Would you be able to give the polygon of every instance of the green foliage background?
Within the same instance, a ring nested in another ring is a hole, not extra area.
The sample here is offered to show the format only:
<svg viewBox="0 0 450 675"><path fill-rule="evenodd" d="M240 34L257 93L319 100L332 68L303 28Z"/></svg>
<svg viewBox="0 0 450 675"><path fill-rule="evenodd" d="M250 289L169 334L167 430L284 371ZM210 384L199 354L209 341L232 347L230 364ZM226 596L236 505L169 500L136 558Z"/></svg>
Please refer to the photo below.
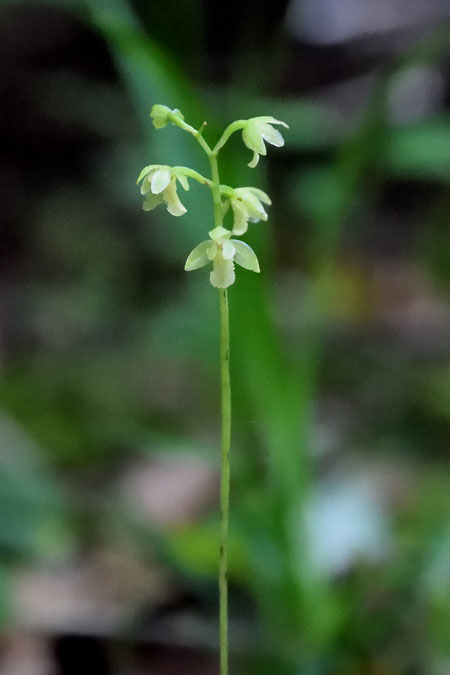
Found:
<svg viewBox="0 0 450 675"><path fill-rule="evenodd" d="M9 183L13 215L6 214L2 277L4 317L0 401L0 563L4 572L0 599L5 626L11 625L9 579L19 566L41 565L98 546L123 548L144 561L157 559L179 586L197 596L201 614L215 598L217 515L215 505L186 527L162 529L143 521L121 497L118 478L127 463L166 453L170 457L194 453L214 467L218 465L218 307L204 273L183 274L185 256L210 228L209 193L194 185L186 197L187 215L174 221L163 209L143 215L134 179L147 163L181 164L208 171L197 145L176 128L154 131L147 114L154 102L180 108L193 126L208 120L207 135L213 140L233 118L270 114L289 123L285 149L275 151L252 172L246 166L248 152L236 137L224 153L221 180L232 185L259 185L274 198L269 223L254 226L248 240L258 254L263 272L260 276L241 272L231 291L233 413L232 583L236 622L243 620L251 638L242 645L236 627L234 665L242 673L443 673L449 661L448 562L450 558L448 447L450 415L449 314L445 299L449 274L450 118L448 107L420 121L398 126L388 117L388 98L399 76L415 67L449 60L449 26L442 26L378 70L371 95L357 121L346 127L333 108L312 96L298 97L273 86L290 56L279 27L270 37L271 60L263 80L257 28L235 39L229 77L212 81L197 71L204 49L204 6L198 2L169 3L163 8L117 1L3 3L0 14L18 24L45 9L51 18L74 23L104 67L100 76L58 62L34 39L37 56L13 64L23 103L17 123L22 143L9 149L19 157ZM308 516L311 502L346 477L357 482L360 467L368 473L384 469L378 488L404 474L382 508L388 548L379 560L357 555L345 570L334 574L313 557ZM381 308L376 275L391 270L386 285L397 279L391 268L412 276L406 292L440 307L446 318L434 329L432 312L425 312L421 324L389 323L389 291ZM405 186L418 196L399 211L412 230L386 265L370 252L370 240L388 194ZM330 399L349 417L348 428L329 455L319 454L320 411Z"/></svg>

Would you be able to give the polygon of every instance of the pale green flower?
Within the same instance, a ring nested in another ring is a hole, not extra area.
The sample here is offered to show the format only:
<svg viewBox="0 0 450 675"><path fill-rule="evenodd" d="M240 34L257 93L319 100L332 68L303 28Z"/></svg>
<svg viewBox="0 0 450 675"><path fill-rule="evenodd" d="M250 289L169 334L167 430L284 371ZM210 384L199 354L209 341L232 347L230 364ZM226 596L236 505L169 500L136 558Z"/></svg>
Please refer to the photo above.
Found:
<svg viewBox="0 0 450 675"><path fill-rule="evenodd" d="M154 104L151 110L150 116L152 119L153 124L156 129L164 128L171 120L169 116L174 115L183 121L184 117L181 112L177 109L171 109L167 106L159 104Z"/></svg>
<svg viewBox="0 0 450 675"><path fill-rule="evenodd" d="M188 191L189 187L187 177L180 170L164 165L149 165L143 169L138 179L138 184L142 179L141 192L146 197L142 207L146 211L150 211L164 201L167 205L167 209L173 216L180 216L186 213L186 209L179 199L176 190L176 181L178 180L184 189Z"/></svg>
<svg viewBox="0 0 450 675"><path fill-rule="evenodd" d="M235 188L229 194L229 199L234 215L233 234L240 235L244 234L248 228L248 222L257 222L260 220L266 221L268 216L262 204L271 205L271 201L268 195L260 189L251 187Z"/></svg>
<svg viewBox="0 0 450 675"><path fill-rule="evenodd" d="M201 268L211 262L213 263L213 269L210 275L210 281L213 286L219 288L226 288L235 282L234 262L245 268L256 272L260 271L258 260L253 250L244 242L230 238L231 232L220 226L209 232L211 239L201 242L188 256L185 266L186 272Z"/></svg>
<svg viewBox="0 0 450 675"><path fill-rule="evenodd" d="M254 154L252 159L248 166L254 168L257 164L259 160L259 155L267 155L265 141L277 147L284 146L284 139L280 132L272 127L273 124L280 125L289 128L287 124L270 116L262 116L249 119L244 126L242 134L243 140L245 144Z"/></svg>

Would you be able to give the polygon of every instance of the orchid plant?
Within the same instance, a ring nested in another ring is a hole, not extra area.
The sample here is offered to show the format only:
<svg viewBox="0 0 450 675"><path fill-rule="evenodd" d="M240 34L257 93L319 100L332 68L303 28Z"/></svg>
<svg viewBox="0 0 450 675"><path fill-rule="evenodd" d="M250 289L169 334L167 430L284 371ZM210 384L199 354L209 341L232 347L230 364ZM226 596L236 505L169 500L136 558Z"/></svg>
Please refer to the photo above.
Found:
<svg viewBox="0 0 450 675"><path fill-rule="evenodd" d="M144 198L143 209L149 212L161 204L165 204L169 213L175 216L181 216L187 212L177 193L177 182L185 190L189 190L189 179L193 179L211 190L214 208L214 228L208 232L209 238L198 244L190 253L185 264L185 271L192 271L211 264L210 283L219 290L221 336L220 341L221 379L221 509L219 564L220 642L220 675L228 675L228 591L227 580L228 558L228 533L230 486L231 402L229 359L229 318L227 288L235 282L235 264L257 273L260 269L256 254L248 244L233 236L242 236L247 232L248 224L267 220L268 216L264 206L272 205L269 196L259 188L251 187L234 188L219 183L218 154L234 132L241 131L244 144L254 153L248 166L254 168L258 163L260 155L267 155L266 142L277 147L284 146L284 138L274 125L289 126L285 123L270 116L263 116L233 122L227 126L216 145L212 148L203 137L206 121L198 130L185 122L183 114L179 110L158 104L153 106L150 114L155 129L161 129L170 123L191 134L204 150L209 160L212 178L205 177L193 169L184 166L148 165L141 172L138 178ZM233 217L231 229L224 228L224 217L230 206Z"/></svg>

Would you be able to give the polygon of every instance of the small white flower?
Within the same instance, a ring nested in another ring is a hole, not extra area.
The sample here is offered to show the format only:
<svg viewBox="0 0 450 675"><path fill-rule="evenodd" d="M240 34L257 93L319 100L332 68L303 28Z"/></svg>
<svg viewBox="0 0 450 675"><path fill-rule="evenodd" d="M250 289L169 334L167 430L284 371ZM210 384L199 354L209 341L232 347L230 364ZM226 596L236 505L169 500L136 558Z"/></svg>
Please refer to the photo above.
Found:
<svg viewBox="0 0 450 675"><path fill-rule="evenodd" d="M145 197L143 208L146 211L151 211L161 203L166 202L168 212L175 216L180 216L186 213L186 209L179 199L176 190L177 179L185 190L189 189L188 181L185 175L169 166L163 165L149 165L143 169L138 179L138 184L142 179L141 192Z"/></svg>
<svg viewBox="0 0 450 675"><path fill-rule="evenodd" d="M257 222L260 220L266 221L268 216L262 204L271 205L271 201L269 197L266 193L259 189L251 187L244 187L232 190L229 199L234 215L233 234L240 235L244 234L248 228L248 222Z"/></svg>
<svg viewBox="0 0 450 675"><path fill-rule="evenodd" d="M226 288L235 282L234 262L245 268L256 272L260 271L258 260L253 250L244 242L230 238L231 232L220 226L209 232L211 239L201 242L188 256L185 266L186 272L201 268L211 262L213 263L213 269L210 275L210 281L213 286L219 288Z"/></svg>
<svg viewBox="0 0 450 675"><path fill-rule="evenodd" d="M270 125L276 124L289 128L287 124L270 116L262 116L249 119L243 129L242 136L245 144L254 154L252 159L248 166L254 168L258 163L259 159L259 155L267 155L265 141L277 147L284 146L284 139L280 132Z"/></svg>

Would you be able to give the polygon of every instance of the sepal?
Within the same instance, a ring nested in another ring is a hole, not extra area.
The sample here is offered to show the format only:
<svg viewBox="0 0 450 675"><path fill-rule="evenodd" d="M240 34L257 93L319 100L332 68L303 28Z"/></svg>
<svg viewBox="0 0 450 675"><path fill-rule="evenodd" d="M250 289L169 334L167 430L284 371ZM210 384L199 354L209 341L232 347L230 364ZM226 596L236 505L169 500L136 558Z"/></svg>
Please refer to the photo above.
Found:
<svg viewBox="0 0 450 675"><path fill-rule="evenodd" d="M211 253L210 249L215 246L210 239L202 242L193 249L189 255L186 261L185 266L185 271L192 271L200 268L210 263L214 256L210 257Z"/></svg>
<svg viewBox="0 0 450 675"><path fill-rule="evenodd" d="M244 242L239 240L231 239L230 241L233 245L235 249L234 260L237 264L246 269L259 273L260 269L259 263L256 255L252 248Z"/></svg>

